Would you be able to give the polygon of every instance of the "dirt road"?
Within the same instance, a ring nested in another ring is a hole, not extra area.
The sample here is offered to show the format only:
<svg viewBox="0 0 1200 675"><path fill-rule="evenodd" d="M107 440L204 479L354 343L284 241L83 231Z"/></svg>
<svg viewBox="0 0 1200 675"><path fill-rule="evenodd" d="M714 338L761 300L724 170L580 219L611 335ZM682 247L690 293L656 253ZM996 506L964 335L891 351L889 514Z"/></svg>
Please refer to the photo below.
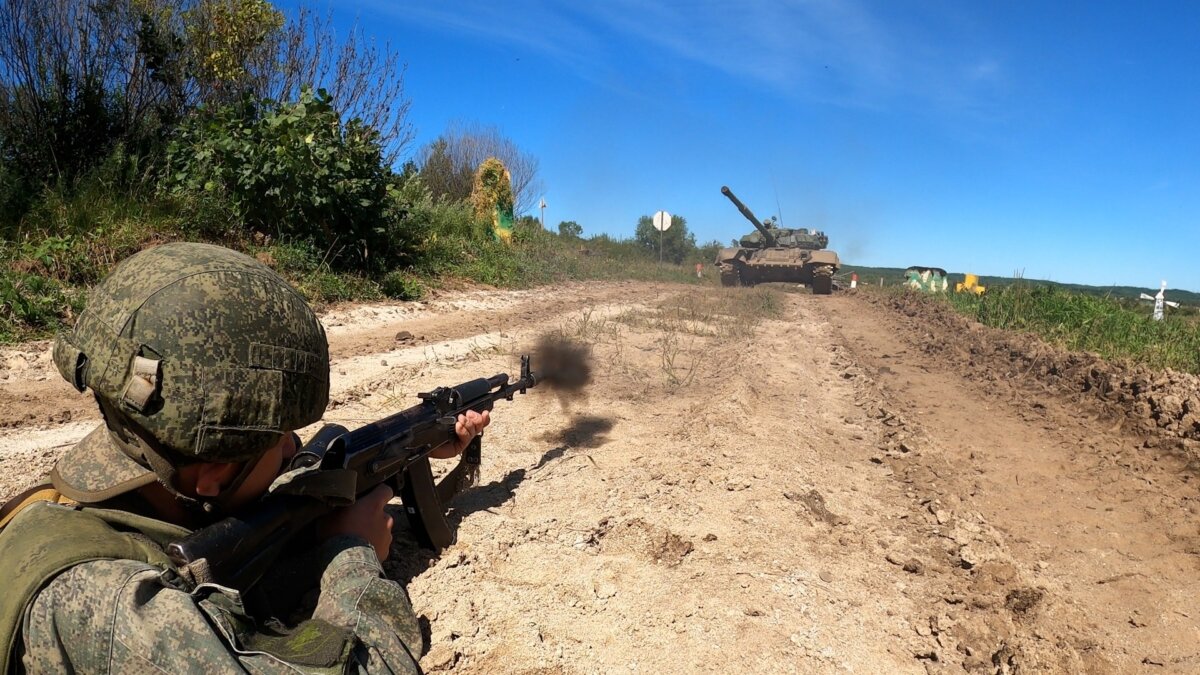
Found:
<svg viewBox="0 0 1200 675"><path fill-rule="evenodd" d="M406 545L402 531L387 569L408 585L416 609L428 622L431 646L421 663L428 672L480 673L705 672L1194 672L1200 669L1200 623L1197 578L1200 543L1193 463L1187 448L1120 419L1104 403L1067 393L1014 366L1001 351L976 348L992 338L983 331L958 335L917 312L912 317L860 294L817 297L789 292L610 283L528 291L459 293L428 303L350 308L325 314L334 359L331 419L351 426L411 405L418 390L514 369L517 355L545 331L559 331L591 345L596 377L586 400L562 400L540 389L498 408L485 440L482 485L455 502L458 543L437 558ZM0 354L0 497L34 482L64 449L98 422L91 403L59 380L40 344Z"/></svg>

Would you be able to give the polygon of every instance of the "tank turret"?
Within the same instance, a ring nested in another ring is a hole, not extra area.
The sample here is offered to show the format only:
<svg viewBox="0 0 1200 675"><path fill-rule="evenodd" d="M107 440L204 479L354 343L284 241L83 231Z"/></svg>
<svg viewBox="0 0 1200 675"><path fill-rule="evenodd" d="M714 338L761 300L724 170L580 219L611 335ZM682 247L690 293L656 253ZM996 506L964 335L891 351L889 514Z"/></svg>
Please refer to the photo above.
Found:
<svg viewBox="0 0 1200 675"><path fill-rule="evenodd" d="M755 227L762 235L765 246L769 248L777 246L777 240L775 234L768 228L763 225L756 217L732 192L727 186L722 186L721 191Z"/></svg>
<svg viewBox="0 0 1200 675"><path fill-rule="evenodd" d="M726 286L747 285L768 282L798 283L809 286L814 294L825 295L833 291L833 276L841 264L836 252L825 250L829 239L822 231L803 228L792 229L777 227L774 221L762 222L725 186L720 190L754 226L756 230L733 242L731 247L721 249L717 254L715 263L719 270L721 283Z"/></svg>
<svg viewBox="0 0 1200 675"><path fill-rule="evenodd" d="M819 250L828 246L828 237L821 231L801 229L777 229L776 240L778 246L811 250Z"/></svg>

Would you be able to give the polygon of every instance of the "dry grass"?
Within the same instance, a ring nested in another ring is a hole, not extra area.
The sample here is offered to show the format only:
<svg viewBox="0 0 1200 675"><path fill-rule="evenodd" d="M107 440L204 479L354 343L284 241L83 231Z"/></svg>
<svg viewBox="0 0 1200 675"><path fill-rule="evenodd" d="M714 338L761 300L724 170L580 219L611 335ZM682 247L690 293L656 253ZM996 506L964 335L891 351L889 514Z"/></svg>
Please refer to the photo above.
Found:
<svg viewBox="0 0 1200 675"><path fill-rule="evenodd" d="M762 321L781 316L783 303L777 292L770 289L708 288L675 293L653 304L628 306L612 314L591 307L564 322L559 330L564 336L591 344L599 368L618 375L636 397L646 398L668 394L699 384L707 373L719 374L734 364L737 347L752 335Z"/></svg>

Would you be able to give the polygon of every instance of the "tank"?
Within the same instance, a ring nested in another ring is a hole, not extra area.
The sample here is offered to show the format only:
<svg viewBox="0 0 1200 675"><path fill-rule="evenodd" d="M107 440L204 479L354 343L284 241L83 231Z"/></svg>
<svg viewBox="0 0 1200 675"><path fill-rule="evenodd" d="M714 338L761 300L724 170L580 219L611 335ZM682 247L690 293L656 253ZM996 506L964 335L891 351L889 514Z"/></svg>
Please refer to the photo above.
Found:
<svg viewBox="0 0 1200 675"><path fill-rule="evenodd" d="M749 286L766 282L780 282L804 284L815 294L831 294L833 287L833 275L841 265L837 253L826 249L829 240L823 232L804 228L794 229L776 227L774 219L762 222L724 185L720 190L755 227L755 231L740 238L737 246L723 249L718 252L715 263L719 270L722 286Z"/></svg>
<svg viewBox="0 0 1200 675"><path fill-rule="evenodd" d="M775 241L775 246L813 250L824 249L828 244L828 238L823 232L801 228L795 229L778 227L773 218L763 223L763 227L769 230ZM757 230L741 237L738 243L740 247L749 248L762 248L764 244L764 235Z"/></svg>

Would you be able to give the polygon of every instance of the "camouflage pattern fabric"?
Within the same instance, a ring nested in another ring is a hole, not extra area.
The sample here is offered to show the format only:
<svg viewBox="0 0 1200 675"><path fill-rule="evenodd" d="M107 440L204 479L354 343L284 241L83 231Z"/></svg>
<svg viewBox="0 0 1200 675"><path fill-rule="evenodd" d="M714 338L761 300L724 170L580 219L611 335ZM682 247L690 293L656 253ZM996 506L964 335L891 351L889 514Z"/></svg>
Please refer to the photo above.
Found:
<svg viewBox="0 0 1200 675"><path fill-rule="evenodd" d="M23 616L32 598L53 578L77 564L100 559L125 559L143 561L161 569L170 569L170 561L161 548L167 542L186 535L188 530L162 521L137 516L126 512L97 509L84 512L49 501L35 501L18 512L0 533L0 578L4 579L4 591L0 596L0 672L7 672Z"/></svg>
<svg viewBox="0 0 1200 675"><path fill-rule="evenodd" d="M933 293L945 292L948 287L948 278L944 270L937 268L927 268L911 267L906 270L904 285L918 291Z"/></svg>
<svg viewBox="0 0 1200 675"><path fill-rule="evenodd" d="M83 503L101 502L148 484L156 474L169 487L173 468L192 461L240 462L256 458L286 433L321 419L329 394L329 354L324 331L306 301L280 277L253 258L216 246L180 243L155 247L129 258L94 288L75 328L56 339L53 359L63 377L79 390L93 389L106 421L60 460L51 476L56 489ZM0 578L31 580L19 592L9 584L0 606L13 610L2 637L16 641L11 655L30 673L239 672L415 673L424 642L404 588L384 578L374 550L361 538L343 537L327 540L314 553L321 572L319 599L312 619L287 630L271 617L252 617L238 591L211 585L187 588L162 552L162 532L176 527L122 511L31 505L0 532ZM59 519L44 527L23 527L44 515Z"/></svg>
<svg viewBox="0 0 1200 675"><path fill-rule="evenodd" d="M221 247L182 243L159 246L130 257L94 289L74 329L56 338L53 358L61 374L78 390L93 389L106 421L60 460L50 478L61 493L87 505L103 502L151 483L155 475L169 487L174 468L190 461L243 462L259 456L285 433L319 420L328 400L328 349L323 329L303 298L280 277L256 260ZM324 542L312 553L321 572L319 601L311 619L289 630L271 617L253 617L237 591L213 585L186 586L162 551L164 531L178 537L177 526L121 511L40 504L19 512L0 534L0 578L30 580L19 593L10 583L0 604L12 616L0 637L16 641L11 655L28 673L239 672L270 673L415 673L424 642L404 588L384 578L374 550L361 538L342 536ZM44 515L58 520L40 527L23 527ZM298 596L308 588L286 588Z"/></svg>
<svg viewBox="0 0 1200 675"><path fill-rule="evenodd" d="M345 535L327 541L299 557L321 575L298 574L285 561L272 570L262 591L272 597L298 597L319 584L320 593L313 616L294 628L250 614L237 591L212 585L190 588L179 578L162 547L188 534L186 528L119 510L68 507L40 501L21 511L0 534L0 574L6 581L0 607L0 673L8 663L22 663L26 672L332 672L417 672L416 662L424 643L405 591L397 584L385 579L373 549L360 538Z"/></svg>
<svg viewBox="0 0 1200 675"><path fill-rule="evenodd" d="M168 468L192 461L239 462L256 457L279 440L281 434L311 424L322 416L328 400L328 347L323 329L303 297L263 263L240 253L207 244L175 243L148 249L125 260L94 289L73 330L57 336L53 360L64 378L79 390L92 389L101 405L113 443L91 443L88 458L73 451L71 464L61 464L56 487L79 501L92 502L112 497L117 486L137 482L130 472L144 476L152 467L162 480ZM138 472L117 455L122 452L145 470Z"/></svg>
<svg viewBox="0 0 1200 675"><path fill-rule="evenodd" d="M121 494L153 482L156 476L146 468L120 451L110 437L111 432L105 424L101 424L60 458L52 471L51 481L63 494L77 501L90 502L99 501L110 495Z"/></svg>
<svg viewBox="0 0 1200 675"><path fill-rule="evenodd" d="M241 596L234 590L204 585L190 593L163 585L161 571L145 563L127 560L100 560L77 565L59 576L34 598L22 625L22 663L28 673L122 673L145 672L194 673L419 673L417 662L425 644L406 592L397 584L382 577L382 569L373 550L360 539L343 537L324 542L319 553L327 562L320 583L320 596L313 618L344 629L351 638L326 665L296 664L262 649L263 642L245 628L255 624L245 616ZM308 641L314 636L300 632L291 642ZM292 644L301 650L310 645Z"/></svg>

